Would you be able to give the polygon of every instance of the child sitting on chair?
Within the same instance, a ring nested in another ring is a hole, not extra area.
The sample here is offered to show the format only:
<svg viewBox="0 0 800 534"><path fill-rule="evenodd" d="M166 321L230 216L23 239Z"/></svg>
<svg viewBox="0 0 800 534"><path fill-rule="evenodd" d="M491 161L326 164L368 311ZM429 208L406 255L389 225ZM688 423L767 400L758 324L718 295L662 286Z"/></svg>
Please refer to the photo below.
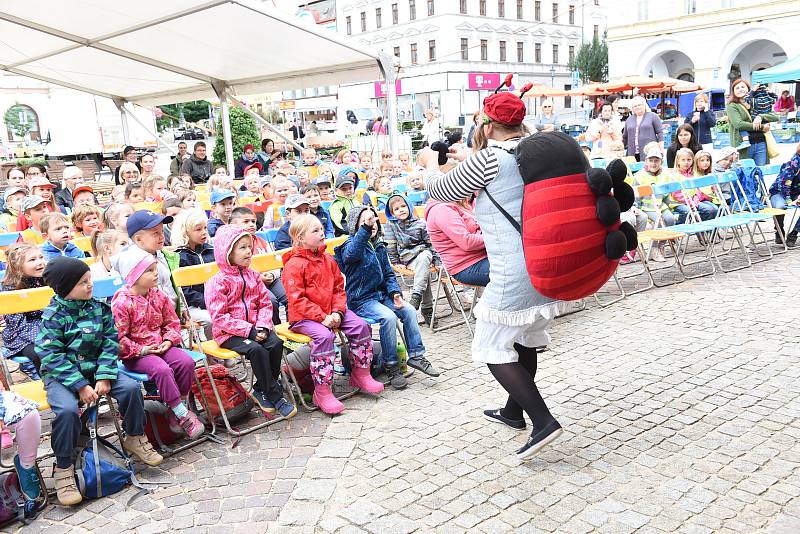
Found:
<svg viewBox="0 0 800 534"><path fill-rule="evenodd" d="M313 401L325 414L336 414L344 411L344 406L332 393L335 329L339 329L348 339L352 366L351 385L371 394L379 394L385 387L371 377L370 370L373 356L370 327L352 311L347 309L343 276L336 263L326 251L324 230L318 219L312 215L304 214L293 220L290 230L293 246L292 250L283 255L284 268L283 277L289 301L289 321L293 330L311 337L311 372L314 384Z"/></svg>
<svg viewBox="0 0 800 534"><path fill-rule="evenodd" d="M309 202L310 213L316 216L320 221L325 232L326 239L335 237L333 226L330 215L326 209L321 204L322 200L322 196L318 185L309 185L304 187L301 192Z"/></svg>
<svg viewBox="0 0 800 534"><path fill-rule="evenodd" d="M397 353L397 320L402 321L408 355L408 365L431 376L437 376L441 373L425 358L425 351L418 324L416 310L403 300L401 291L391 267L385 245L380 239L380 225L373 207L357 206L352 209L348 216L348 224L351 234L347 241L335 249L335 257L347 280L347 304L358 316L374 320L380 325L380 336L385 369L391 384L396 390L406 387L407 381L400 369Z"/></svg>
<svg viewBox="0 0 800 534"><path fill-rule="evenodd" d="M46 237L46 241L41 247L42 252L48 261L55 257L64 256L81 259L85 257L84 252L71 242L72 234L72 226L67 216L59 212L52 212L43 216L40 221L40 227L42 234Z"/></svg>
<svg viewBox="0 0 800 534"><path fill-rule="evenodd" d="M118 263L125 285L113 296L111 308L118 331L120 348L119 357L130 371L147 375L156 384L161 400L170 408L168 419L170 429L177 434L184 433L192 440L198 437L204 432L204 427L195 414L188 409L186 402L194 376L195 360L179 347L181 340L180 324L174 308L165 294L157 288L158 280L157 262L154 256L138 248L131 248L122 254Z"/></svg>
<svg viewBox="0 0 800 534"><path fill-rule="evenodd" d="M215 341L222 347L245 356L250 362L255 380L252 394L262 411L266 413L277 413L288 419L296 414L296 408L284 398L282 386L278 380L282 361L283 343L273 331L272 307L266 287L262 282L260 274L249 267L252 259L252 236L235 224L221 227L215 240L214 252L219 271L207 284L205 295L206 306L211 316Z"/></svg>
<svg viewBox="0 0 800 534"><path fill-rule="evenodd" d="M11 391L0 391L0 426L5 433L7 428L15 429L15 440L17 447L17 453L14 457L14 464L18 477L24 500L23 511L25 519L33 519L43 509L45 502L45 496L42 490L36 463L41 434L41 421L36 404Z"/></svg>
<svg viewBox="0 0 800 534"><path fill-rule="evenodd" d="M93 232L101 228L101 220L102 216L99 208L93 205L76 205L71 215L72 223L75 229L76 237L81 236L87 237L92 235Z"/></svg>
<svg viewBox="0 0 800 534"><path fill-rule="evenodd" d="M90 267L93 280L118 276L117 272L113 267L111 263L111 257L117 254L123 249L130 245L130 240L126 232L111 229L113 230L96 231L92 234L91 241L92 254L97 259Z"/></svg>
<svg viewBox="0 0 800 534"><path fill-rule="evenodd" d="M413 208L405 196L399 194L395 194L389 197L386 209L387 223L384 228L384 236L389 259L392 264L406 267L415 272L411 297L409 303L416 310L422 305L422 313L428 325L432 317L433 307L433 299L430 285L431 273L431 266L433 262L434 253L425 221L416 217L413 212Z"/></svg>
<svg viewBox="0 0 800 534"><path fill-rule="evenodd" d="M38 380L41 363L35 349L35 341L42 325L42 311L31 311L33 312L4 314L6 326L2 333L3 344L7 352L6 358L24 357L30 360L34 369L27 365L21 365L22 370L34 380ZM35 288L45 286L42 276L46 265L46 261L40 249L33 244L25 243L15 243L6 251L7 263L7 270L2 283L2 291L9 291Z"/></svg>
<svg viewBox="0 0 800 534"><path fill-rule="evenodd" d="M56 460L54 471L55 487L59 502L65 506L76 505L83 500L77 487L74 469L74 455L82 427L79 413L79 401L87 406L95 405L100 397L109 394L117 401L123 417L122 425L125 433L121 443L124 450L149 466L157 466L164 460L152 447L144 434L144 412L142 391L138 382L118 372L117 366L119 349L118 336L109 304L92 298L92 284L88 265L81 260L65 257L57 257L49 262L43 273L44 279L56 294L42 315L42 328L37 337L36 350L41 360L47 399L55 415L52 425L51 444Z"/></svg>

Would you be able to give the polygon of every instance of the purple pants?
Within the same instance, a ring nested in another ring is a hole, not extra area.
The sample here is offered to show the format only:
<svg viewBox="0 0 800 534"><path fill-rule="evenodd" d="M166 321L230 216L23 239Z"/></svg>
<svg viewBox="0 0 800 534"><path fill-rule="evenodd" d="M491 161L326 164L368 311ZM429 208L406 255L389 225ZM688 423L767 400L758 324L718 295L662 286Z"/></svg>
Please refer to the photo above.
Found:
<svg viewBox="0 0 800 534"><path fill-rule="evenodd" d="M195 361L183 350L172 346L163 356L152 354L124 360L125 367L131 371L147 375L156 384L162 401L171 408L177 406L190 391L195 372Z"/></svg>
<svg viewBox="0 0 800 534"><path fill-rule="evenodd" d="M318 322L309 320L302 320L292 324L292 330L311 337L310 371L315 384L328 385L332 383L334 372L333 362L335 354L334 342L336 337L335 332ZM349 354L353 367L369 368L373 358L371 335L371 328L366 322L351 311L347 310L339 329L346 337L350 346Z"/></svg>

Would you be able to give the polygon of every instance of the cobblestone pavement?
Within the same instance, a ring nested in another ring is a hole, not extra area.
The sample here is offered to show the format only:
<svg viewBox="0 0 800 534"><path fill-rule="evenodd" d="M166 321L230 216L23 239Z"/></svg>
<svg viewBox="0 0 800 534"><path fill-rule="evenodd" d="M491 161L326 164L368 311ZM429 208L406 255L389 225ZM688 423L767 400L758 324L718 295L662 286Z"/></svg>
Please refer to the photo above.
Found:
<svg viewBox="0 0 800 534"><path fill-rule="evenodd" d="M486 369L470 362L466 330L461 327L434 334L424 331L431 359L446 371L438 380L415 373L405 391L387 391L378 400L360 395L346 402L347 411L333 420L319 413L297 415L296 419L242 439L237 448L208 443L167 460L161 469L145 469L141 478L166 482L159 490L124 507L132 490L73 509L52 506L25 532L135 531L256 532L585 532L800 532L800 337L796 325L800 254L793 252L747 270L705 278L636 295L603 310L595 306L556 321L551 347L541 356L537 378L544 395L565 430L561 439L527 462L519 462L511 453L525 441L525 435L483 420L481 409L499 406L505 397Z"/></svg>

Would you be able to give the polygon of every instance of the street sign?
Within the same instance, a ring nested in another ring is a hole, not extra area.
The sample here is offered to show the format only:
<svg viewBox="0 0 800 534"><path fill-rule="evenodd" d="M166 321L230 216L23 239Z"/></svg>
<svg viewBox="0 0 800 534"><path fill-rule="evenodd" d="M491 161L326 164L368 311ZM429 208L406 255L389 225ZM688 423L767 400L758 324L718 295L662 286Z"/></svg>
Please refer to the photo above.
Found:
<svg viewBox="0 0 800 534"><path fill-rule="evenodd" d="M574 70L571 74L571 80L572 88L577 88L581 87L581 82L580 73Z"/></svg>

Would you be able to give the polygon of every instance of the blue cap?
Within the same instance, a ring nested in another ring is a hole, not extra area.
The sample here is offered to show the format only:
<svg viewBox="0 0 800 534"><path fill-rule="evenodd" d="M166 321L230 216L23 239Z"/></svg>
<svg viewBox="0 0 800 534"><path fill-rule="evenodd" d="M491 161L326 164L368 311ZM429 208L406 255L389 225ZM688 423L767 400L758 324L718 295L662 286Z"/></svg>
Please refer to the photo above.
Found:
<svg viewBox="0 0 800 534"><path fill-rule="evenodd" d="M332 180L326 176L318 176L313 182L314 185L326 184L330 185L332 184Z"/></svg>
<svg viewBox="0 0 800 534"><path fill-rule="evenodd" d="M592 148L591 143L584 141L582 141L579 143L581 147L583 147Z"/></svg>
<svg viewBox="0 0 800 534"><path fill-rule="evenodd" d="M215 204L227 199L231 198L235 198L235 193L229 190L224 190L216 189L212 191L210 198L210 204L214 205Z"/></svg>
<svg viewBox="0 0 800 534"><path fill-rule="evenodd" d="M169 216L165 216L159 213L156 213L150 210L140 210L135 212L128 218L127 225L127 230L129 237L133 237L133 235L139 231L153 228L160 224L168 224L173 221L173 217Z"/></svg>

